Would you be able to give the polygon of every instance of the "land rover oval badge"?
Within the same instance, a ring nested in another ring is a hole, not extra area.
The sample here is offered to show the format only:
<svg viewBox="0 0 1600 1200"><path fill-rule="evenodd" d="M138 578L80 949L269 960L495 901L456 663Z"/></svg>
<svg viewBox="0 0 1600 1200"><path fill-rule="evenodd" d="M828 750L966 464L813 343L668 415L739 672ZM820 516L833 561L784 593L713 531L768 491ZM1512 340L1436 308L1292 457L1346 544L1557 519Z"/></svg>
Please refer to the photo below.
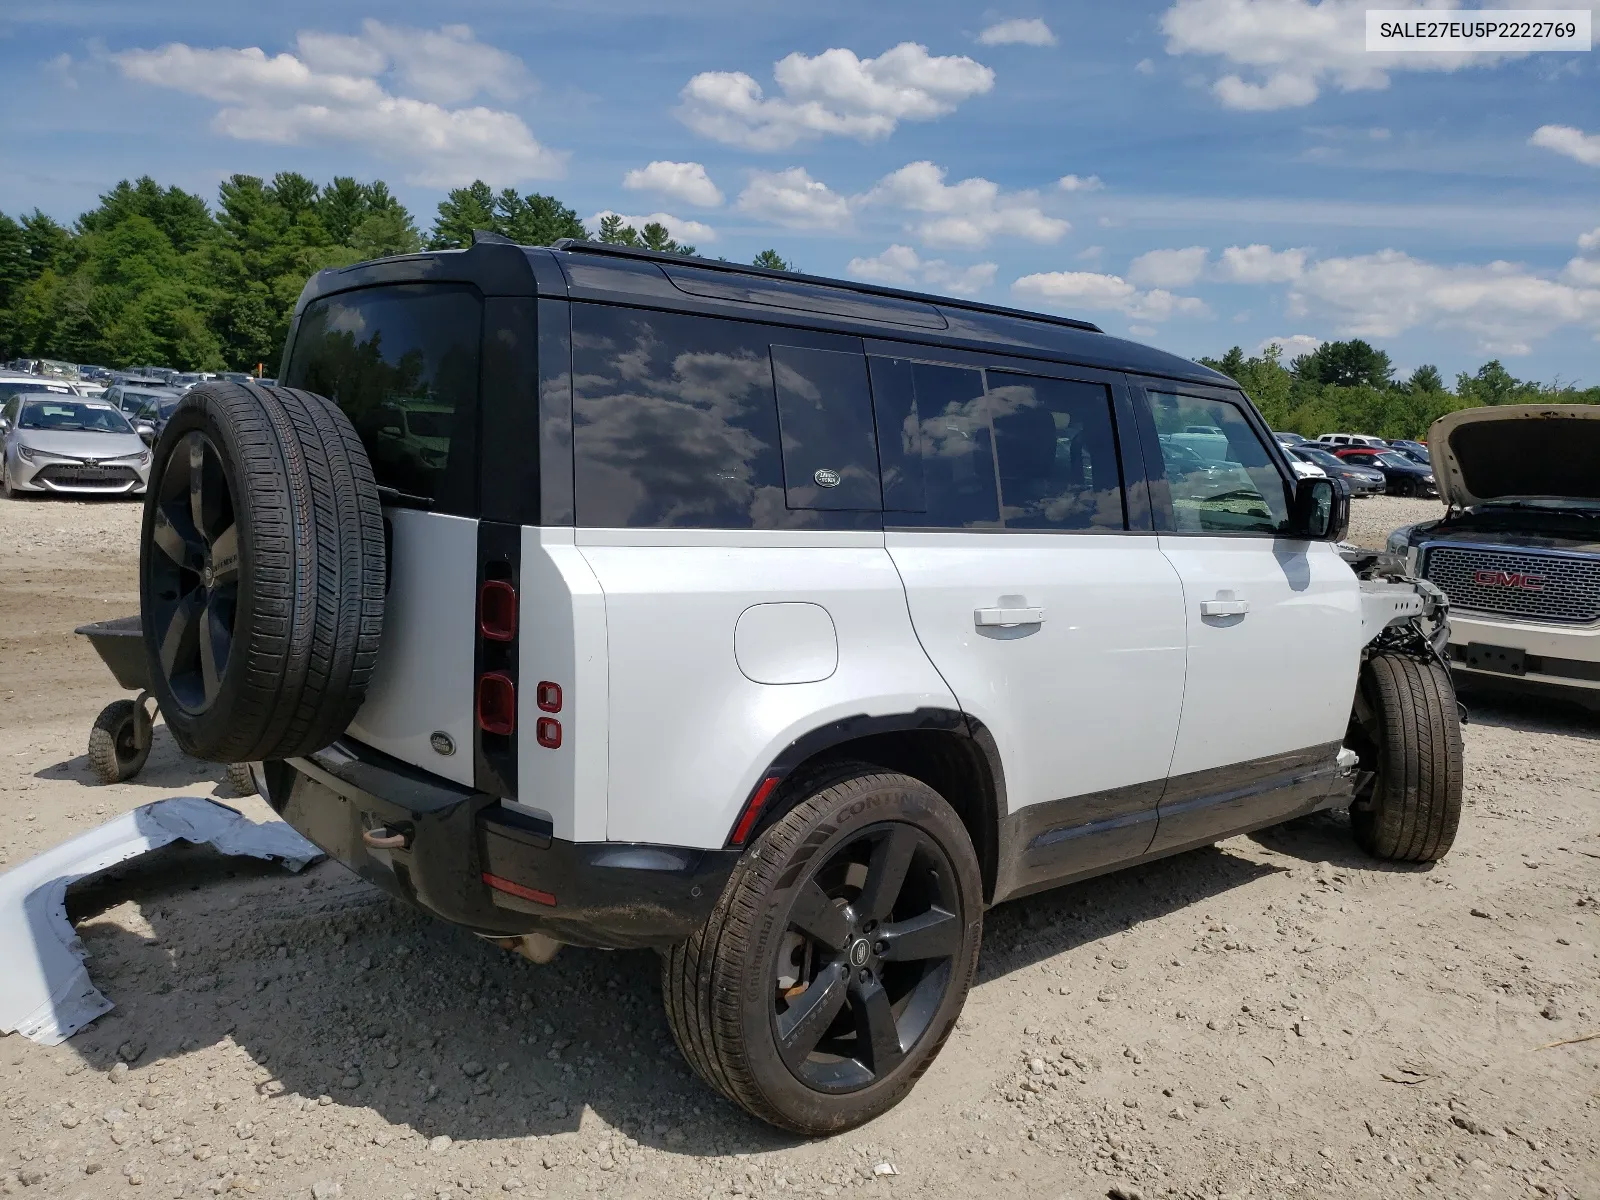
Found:
<svg viewBox="0 0 1600 1200"><path fill-rule="evenodd" d="M447 756L455 754L455 745L453 740L445 731L434 731L430 737L430 742L434 750L441 755Z"/></svg>
<svg viewBox="0 0 1600 1200"><path fill-rule="evenodd" d="M820 468L814 474L814 479L818 486L825 488L832 488L838 486L841 482L841 476L837 471L827 468Z"/></svg>

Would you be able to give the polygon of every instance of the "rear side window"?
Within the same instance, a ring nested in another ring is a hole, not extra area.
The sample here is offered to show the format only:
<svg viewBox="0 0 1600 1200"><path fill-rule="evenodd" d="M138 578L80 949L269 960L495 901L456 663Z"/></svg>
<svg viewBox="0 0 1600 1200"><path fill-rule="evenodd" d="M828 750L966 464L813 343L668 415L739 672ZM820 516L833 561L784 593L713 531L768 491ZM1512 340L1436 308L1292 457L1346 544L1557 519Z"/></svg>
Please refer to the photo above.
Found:
<svg viewBox="0 0 1600 1200"><path fill-rule="evenodd" d="M987 379L996 446L1003 522L1007 529L1120 530L1126 528L1121 477L1109 389L1102 384L989 371Z"/></svg>
<svg viewBox="0 0 1600 1200"><path fill-rule="evenodd" d="M479 388L482 300L474 288L455 285L388 285L330 296L310 303L300 318L282 380L285 385L314 391L334 399L351 419L368 452L385 502L434 507L446 512L471 513L475 508L474 432Z"/></svg>
<svg viewBox="0 0 1600 1200"><path fill-rule="evenodd" d="M886 522L902 526L947 528L993 528L999 525L999 505L988 403L981 370L876 356L870 359L873 397L882 465Z"/></svg>
<svg viewBox="0 0 1600 1200"><path fill-rule="evenodd" d="M1151 403L1160 450L1171 494L1176 532L1254 533L1277 534L1288 528L1288 504L1285 483L1265 445L1237 404L1220 400L1152 391L1146 393Z"/></svg>
<svg viewBox="0 0 1600 1200"><path fill-rule="evenodd" d="M573 444L576 524L587 527L766 529L876 526L881 505L863 355L774 344L774 337L793 334L743 322L579 303L572 308Z"/></svg>

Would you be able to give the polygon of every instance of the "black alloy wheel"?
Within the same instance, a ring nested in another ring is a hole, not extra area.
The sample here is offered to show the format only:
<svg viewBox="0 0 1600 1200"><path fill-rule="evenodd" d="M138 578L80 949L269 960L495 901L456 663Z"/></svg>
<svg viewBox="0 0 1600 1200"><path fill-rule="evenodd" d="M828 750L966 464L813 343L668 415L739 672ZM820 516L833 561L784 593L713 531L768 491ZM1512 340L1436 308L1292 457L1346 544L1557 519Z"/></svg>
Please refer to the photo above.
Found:
<svg viewBox="0 0 1600 1200"><path fill-rule="evenodd" d="M863 1089L893 1072L926 1032L953 979L953 962L963 945L960 903L948 857L926 833L909 824L889 822L868 827L831 853L798 890L788 916L788 932L779 949L771 998L774 1033L785 1064L807 1086L823 1092L845 1093Z"/></svg>
<svg viewBox="0 0 1600 1200"><path fill-rule="evenodd" d="M194 713L206 712L217 699L234 643L234 627L239 601L240 555L234 501L218 447L203 431L187 432L168 457L156 491L149 574L153 604L153 625L160 667L168 688L184 709Z"/></svg>

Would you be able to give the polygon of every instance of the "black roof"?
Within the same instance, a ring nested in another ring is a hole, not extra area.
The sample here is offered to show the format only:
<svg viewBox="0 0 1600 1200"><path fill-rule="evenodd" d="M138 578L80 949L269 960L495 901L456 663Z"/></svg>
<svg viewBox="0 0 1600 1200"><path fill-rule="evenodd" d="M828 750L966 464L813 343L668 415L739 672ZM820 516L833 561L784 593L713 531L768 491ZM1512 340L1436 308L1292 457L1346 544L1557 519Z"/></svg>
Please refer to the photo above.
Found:
<svg viewBox="0 0 1600 1200"><path fill-rule="evenodd" d="M470 282L486 295L535 295L736 317L845 332L871 338L1003 353L1212 384L1232 385L1227 377L1182 357L1106 334L1091 322L936 295L630 247L567 239L548 247L522 247L497 236L478 233L471 248L402 256L318 272L304 288L295 312L322 295L384 283L425 282Z"/></svg>

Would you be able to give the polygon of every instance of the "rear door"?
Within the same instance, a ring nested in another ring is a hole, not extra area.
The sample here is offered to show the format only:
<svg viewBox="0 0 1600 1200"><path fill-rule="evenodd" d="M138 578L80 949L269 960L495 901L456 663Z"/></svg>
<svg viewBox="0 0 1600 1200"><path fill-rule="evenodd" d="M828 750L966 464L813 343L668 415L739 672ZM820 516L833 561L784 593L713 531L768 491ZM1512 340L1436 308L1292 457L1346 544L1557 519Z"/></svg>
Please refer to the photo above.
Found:
<svg viewBox="0 0 1600 1200"><path fill-rule="evenodd" d="M906 588L913 622L923 647L961 704L994 738L1005 769L1006 830L997 897L1016 894L1145 853L1155 831L1157 805L1176 737L1183 685L1185 637L1182 591L1175 571L1150 533L1142 474L1122 379L1116 374L956 356L931 359L925 350L879 345L868 348L883 467L886 543Z"/></svg>
<svg viewBox="0 0 1600 1200"><path fill-rule="evenodd" d="M1292 478L1259 418L1237 392L1148 380L1139 390L1139 415L1145 431L1146 460L1162 465L1160 479L1152 471L1152 501L1161 550L1181 578L1188 649L1183 711L1154 850L1171 850L1286 818L1326 795L1350 711L1359 661L1361 621L1358 582L1331 544L1287 537ZM1198 451L1182 432L1197 423L1217 427L1225 436Z"/></svg>
<svg viewBox="0 0 1600 1200"><path fill-rule="evenodd" d="M367 698L347 731L355 740L463 785L474 784L473 702L478 545L476 449L484 298L466 284L394 284L339 293L310 302L299 319L283 374L284 385L309 389L336 400L350 418L368 451L383 501L389 541L389 576L381 647ZM409 437L392 415L413 405L426 410L439 437Z"/></svg>

